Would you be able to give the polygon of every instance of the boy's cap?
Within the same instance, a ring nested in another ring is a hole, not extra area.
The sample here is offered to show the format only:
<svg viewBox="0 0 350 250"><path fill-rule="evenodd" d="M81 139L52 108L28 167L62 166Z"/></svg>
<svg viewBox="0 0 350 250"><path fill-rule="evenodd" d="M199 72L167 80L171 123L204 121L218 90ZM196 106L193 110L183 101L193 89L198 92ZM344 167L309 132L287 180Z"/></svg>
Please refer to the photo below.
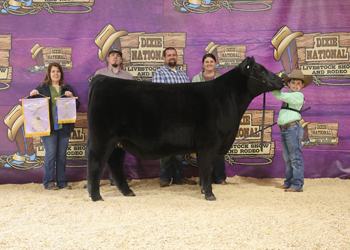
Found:
<svg viewBox="0 0 350 250"><path fill-rule="evenodd" d="M121 56L119 57L122 57L122 52L120 50L116 49L113 49L109 51L107 55L108 56L113 52L117 53Z"/></svg>
<svg viewBox="0 0 350 250"><path fill-rule="evenodd" d="M287 82L293 79L298 79L303 81L304 83L304 88L308 86L312 83L313 79L313 77L311 76L304 76L301 70L293 70L291 74L290 75L284 74L283 73L281 77Z"/></svg>

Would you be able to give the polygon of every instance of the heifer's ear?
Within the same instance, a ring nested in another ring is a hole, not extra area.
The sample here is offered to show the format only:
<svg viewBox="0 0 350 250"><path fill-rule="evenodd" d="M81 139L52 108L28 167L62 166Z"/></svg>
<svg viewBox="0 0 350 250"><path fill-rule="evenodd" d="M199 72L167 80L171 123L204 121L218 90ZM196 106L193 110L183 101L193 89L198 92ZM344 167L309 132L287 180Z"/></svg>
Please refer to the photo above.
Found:
<svg viewBox="0 0 350 250"><path fill-rule="evenodd" d="M254 57L246 57L246 61L247 65L253 65L251 64L255 63L255 61Z"/></svg>
<svg viewBox="0 0 350 250"><path fill-rule="evenodd" d="M254 57L249 57L249 60L247 62L246 69L247 69L251 68L252 70L254 63L255 65L255 61Z"/></svg>
<svg viewBox="0 0 350 250"><path fill-rule="evenodd" d="M248 65L250 64L250 57L247 57L240 63L241 69L245 69L247 66Z"/></svg>

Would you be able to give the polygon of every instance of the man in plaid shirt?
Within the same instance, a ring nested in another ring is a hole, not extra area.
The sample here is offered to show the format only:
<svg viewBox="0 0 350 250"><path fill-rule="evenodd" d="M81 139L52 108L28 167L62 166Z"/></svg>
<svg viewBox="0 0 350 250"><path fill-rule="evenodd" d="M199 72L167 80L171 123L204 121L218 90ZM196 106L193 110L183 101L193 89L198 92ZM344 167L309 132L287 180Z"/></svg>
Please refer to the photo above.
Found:
<svg viewBox="0 0 350 250"><path fill-rule="evenodd" d="M163 59L165 63L163 67L155 71L152 81L153 82L170 84L185 83L189 83L190 80L187 74L183 71L179 69L176 65L178 57L176 49L172 47L167 47L163 52ZM189 180L184 177L184 172L182 164L182 155L173 155L175 156L163 157L160 161L161 171L159 175L160 177L160 187L168 187L172 179L172 184L177 184L181 185L183 184L194 185L197 183L193 180Z"/></svg>

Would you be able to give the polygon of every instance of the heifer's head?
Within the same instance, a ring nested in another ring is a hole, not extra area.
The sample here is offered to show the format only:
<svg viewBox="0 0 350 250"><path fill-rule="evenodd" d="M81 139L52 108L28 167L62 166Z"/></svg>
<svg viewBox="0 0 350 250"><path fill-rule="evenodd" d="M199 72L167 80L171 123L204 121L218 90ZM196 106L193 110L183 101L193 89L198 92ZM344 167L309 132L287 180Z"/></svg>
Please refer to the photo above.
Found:
<svg viewBox="0 0 350 250"><path fill-rule="evenodd" d="M275 74L268 70L260 64L256 63L254 57L246 57L238 66L242 74L247 77L247 82L250 92L254 97L259 95L265 92L268 92L274 90L281 90L284 86L283 82L284 80Z"/></svg>

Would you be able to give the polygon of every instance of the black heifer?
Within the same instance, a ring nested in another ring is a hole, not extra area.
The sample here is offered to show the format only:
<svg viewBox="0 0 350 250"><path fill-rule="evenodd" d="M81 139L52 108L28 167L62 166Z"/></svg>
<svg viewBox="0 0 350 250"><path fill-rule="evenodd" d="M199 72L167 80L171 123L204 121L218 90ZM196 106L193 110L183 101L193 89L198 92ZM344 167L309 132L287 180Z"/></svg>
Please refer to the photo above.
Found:
<svg viewBox="0 0 350 250"><path fill-rule="evenodd" d="M283 86L282 79L259 64L252 58L247 57L244 61L235 68L215 80L201 83L167 84L134 81L100 76L94 77L90 87L88 109L89 146L88 155L88 190L93 202L102 199L99 188L99 181L106 162L119 190L126 196L135 196L124 176L123 162L126 151L138 158L151 159L157 159L163 156L196 152L198 160L201 190L207 200L215 200L211 185L211 173L217 154L226 154L234 142L242 116L253 98L265 92L281 89ZM122 148L118 147L118 143L122 145Z"/></svg>

